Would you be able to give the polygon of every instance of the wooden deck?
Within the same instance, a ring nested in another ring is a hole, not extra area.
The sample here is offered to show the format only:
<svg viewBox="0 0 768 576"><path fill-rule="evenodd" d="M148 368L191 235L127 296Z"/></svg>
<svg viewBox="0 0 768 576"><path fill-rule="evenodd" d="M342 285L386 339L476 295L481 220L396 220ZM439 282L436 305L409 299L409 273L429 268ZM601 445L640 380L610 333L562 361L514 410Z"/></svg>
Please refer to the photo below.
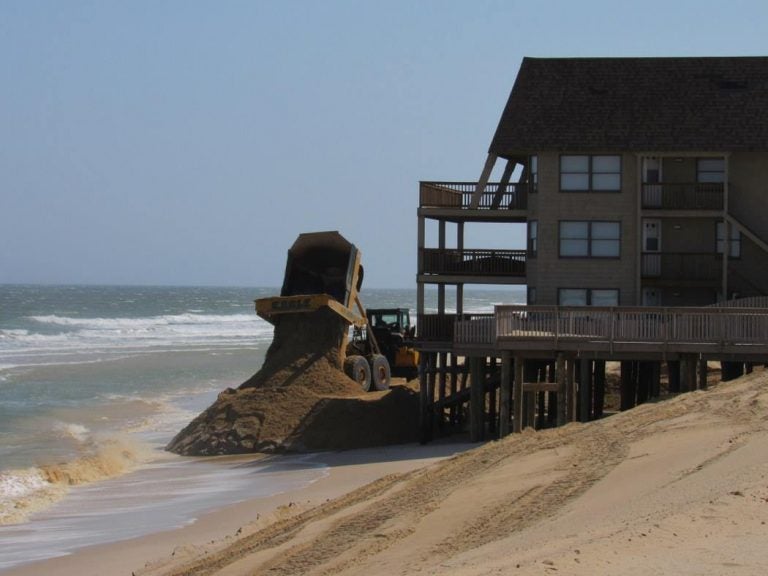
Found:
<svg viewBox="0 0 768 576"><path fill-rule="evenodd" d="M721 361L722 379L737 377L756 364L768 363L768 299L758 298L702 308L608 307L574 307L506 305L496 307L494 314L435 314L418 316L418 348L422 351L420 374L422 439L429 439L435 429L462 426L462 418L468 413L468 429L473 440L504 435L528 427L558 426L577 420L584 422L602 417L606 391L606 361L621 362L620 409L626 409L661 395L661 370L667 375L665 389L669 394L707 387L708 361Z"/></svg>
<svg viewBox="0 0 768 576"><path fill-rule="evenodd" d="M447 350L469 354L482 351L546 351L554 355L559 351L600 352L609 360L625 353L646 354L650 360L662 356L696 353L709 358L725 357L729 359L736 355L768 358L768 308L738 307L669 308L651 307L573 307L505 305L497 306L493 315L422 315L419 319L419 335L423 344L442 345Z"/></svg>

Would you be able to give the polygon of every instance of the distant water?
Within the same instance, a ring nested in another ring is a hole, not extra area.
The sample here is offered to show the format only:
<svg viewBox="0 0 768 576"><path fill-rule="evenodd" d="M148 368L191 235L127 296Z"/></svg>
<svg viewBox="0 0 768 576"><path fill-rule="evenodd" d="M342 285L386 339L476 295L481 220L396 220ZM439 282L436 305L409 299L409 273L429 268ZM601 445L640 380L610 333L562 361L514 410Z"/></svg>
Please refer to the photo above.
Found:
<svg viewBox="0 0 768 576"><path fill-rule="evenodd" d="M119 490L124 494L133 475L107 482L131 471L179 465L186 460L162 453L162 446L193 417L213 401L220 390L238 385L259 369L272 337L272 326L256 316L252 300L280 292L273 288L30 286L0 285L0 525L32 520L26 528L35 528L35 518L52 518L42 512L58 501L54 516L60 520L77 494L70 495L69 485L89 486L80 490ZM465 290L465 309L469 312L491 311L496 303L523 303L525 293L519 289L502 290ZM416 290L364 290L360 296L367 307L409 307L415 313ZM436 293L427 291L427 311L435 310ZM4 564L2 548L4 533L0 527L0 570ZM115 527L113 539L126 537ZM157 497L157 507L169 500ZM189 506L189 520L197 513ZM447 308L455 306L449 294Z"/></svg>

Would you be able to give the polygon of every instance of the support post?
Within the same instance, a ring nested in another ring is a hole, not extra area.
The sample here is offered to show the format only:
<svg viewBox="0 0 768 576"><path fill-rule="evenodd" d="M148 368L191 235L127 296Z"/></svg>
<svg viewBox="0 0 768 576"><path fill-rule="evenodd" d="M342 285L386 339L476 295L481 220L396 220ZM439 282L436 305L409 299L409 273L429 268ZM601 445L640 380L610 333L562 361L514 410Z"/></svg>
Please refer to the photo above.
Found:
<svg viewBox="0 0 768 576"><path fill-rule="evenodd" d="M558 387L557 398L557 426L564 426L567 422L567 401L566 397L567 393L567 386L566 363L564 355L559 353L556 359L556 375Z"/></svg>
<svg viewBox="0 0 768 576"><path fill-rule="evenodd" d="M605 400L606 368L606 362L603 360L596 360L594 363L594 418L598 419L603 417Z"/></svg>
<svg viewBox="0 0 768 576"><path fill-rule="evenodd" d="M478 442L482 440L484 436L484 402L485 398L484 389L484 358L474 357L470 360L471 373L470 392L470 440L473 442Z"/></svg>
<svg viewBox="0 0 768 576"><path fill-rule="evenodd" d="M428 390L427 374L428 368L428 360L429 354L422 353L419 364L419 400L420 406L419 417L420 441L423 445L431 439L431 419L429 415Z"/></svg>
<svg viewBox="0 0 768 576"><path fill-rule="evenodd" d="M493 382L493 375L497 368L497 360L495 357L491 357L490 362L490 367L486 367L484 381L486 384L487 401L488 411L487 426L489 434L494 435L497 430L496 423L498 402L497 401L497 387Z"/></svg>
<svg viewBox="0 0 768 576"><path fill-rule="evenodd" d="M668 389L670 393L680 393L680 361L667 361L668 381Z"/></svg>
<svg viewBox="0 0 768 576"><path fill-rule="evenodd" d="M577 412L575 372L575 359L569 358L566 365L567 391L566 396L567 398L568 414L567 418L568 422L574 422L577 418Z"/></svg>
<svg viewBox="0 0 768 576"><path fill-rule="evenodd" d="M589 422L591 414L592 368L592 361L584 358L580 359L579 404L579 422Z"/></svg>
<svg viewBox="0 0 768 576"><path fill-rule="evenodd" d="M447 361L448 353L442 351L439 355L438 398L440 409L436 415L438 428L443 429L445 421L444 408L447 390L447 378L448 374Z"/></svg>
<svg viewBox="0 0 768 576"><path fill-rule="evenodd" d="M635 406L636 396L636 385L635 362L631 361L621 361L621 392L620 407L622 411L630 409Z"/></svg>
<svg viewBox="0 0 768 576"><path fill-rule="evenodd" d="M708 386L707 377L707 361L702 359L698 363L699 388L702 390L706 390Z"/></svg>
<svg viewBox="0 0 768 576"><path fill-rule="evenodd" d="M499 434L502 438L510 434L510 417L511 395L512 391L511 388L512 364L511 353L508 351L502 351L502 357L500 391L499 426Z"/></svg>
<svg viewBox="0 0 768 576"><path fill-rule="evenodd" d="M516 356L514 362L513 418L513 432L518 433L522 431L523 407L523 389L524 367L524 359L520 356Z"/></svg>

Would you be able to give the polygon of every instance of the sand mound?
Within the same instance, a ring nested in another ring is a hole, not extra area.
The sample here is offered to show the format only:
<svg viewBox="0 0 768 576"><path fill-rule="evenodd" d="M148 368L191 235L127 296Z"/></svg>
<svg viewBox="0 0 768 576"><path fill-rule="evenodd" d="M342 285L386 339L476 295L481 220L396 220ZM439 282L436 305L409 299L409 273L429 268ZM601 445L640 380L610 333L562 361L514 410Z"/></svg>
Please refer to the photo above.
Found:
<svg viewBox="0 0 768 576"><path fill-rule="evenodd" d="M237 389L228 389L221 393L215 402L177 435L166 448L170 451L185 455L212 455L295 450L322 450L351 448L415 440L418 398L414 390L402 386L385 394L363 395L359 385L342 373L343 351L347 324L327 308L311 313L286 315L280 318L275 328L274 337L261 370Z"/></svg>

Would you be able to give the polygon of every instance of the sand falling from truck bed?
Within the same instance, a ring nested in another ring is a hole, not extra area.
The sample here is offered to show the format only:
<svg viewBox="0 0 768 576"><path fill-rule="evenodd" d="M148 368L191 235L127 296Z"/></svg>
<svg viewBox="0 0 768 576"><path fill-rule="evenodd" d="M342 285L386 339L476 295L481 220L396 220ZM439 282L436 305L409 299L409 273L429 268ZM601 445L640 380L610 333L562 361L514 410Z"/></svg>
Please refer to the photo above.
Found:
<svg viewBox="0 0 768 576"><path fill-rule="evenodd" d="M184 455L214 455L262 452L335 450L415 441L417 437L418 397L415 391L405 386L396 386L386 393L367 394L342 371L345 337L348 326L336 313L326 308L313 312L285 315L277 319L273 340L260 371L236 389L228 389L220 393L216 401L180 432L167 446L167 450Z"/></svg>

